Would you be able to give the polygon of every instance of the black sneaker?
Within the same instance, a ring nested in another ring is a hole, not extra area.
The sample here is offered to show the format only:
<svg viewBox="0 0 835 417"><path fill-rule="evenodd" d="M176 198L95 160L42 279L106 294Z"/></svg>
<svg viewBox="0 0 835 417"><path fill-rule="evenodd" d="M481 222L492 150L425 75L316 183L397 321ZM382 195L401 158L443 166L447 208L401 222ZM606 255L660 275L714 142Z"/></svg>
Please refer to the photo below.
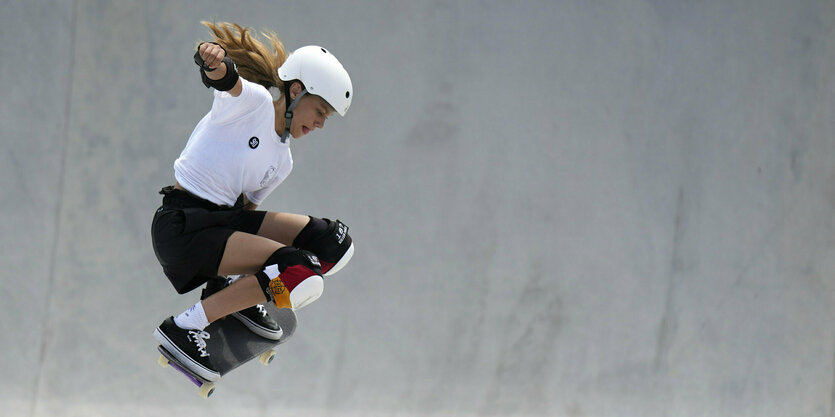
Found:
<svg viewBox="0 0 835 417"><path fill-rule="evenodd" d="M206 350L206 342L210 337L209 333L203 330L188 330L178 327L174 322L173 317L168 317L154 332L154 336L165 349L190 370L201 377L209 381L216 381L221 377L220 373L213 368L210 361L208 352Z"/></svg>
<svg viewBox="0 0 835 417"><path fill-rule="evenodd" d="M284 333L278 324L268 313L264 305L259 304L230 315L238 320L254 333L264 338L272 340L279 340ZM226 287L229 282L226 278L208 281L206 288L202 291L201 300L202 300Z"/></svg>
<svg viewBox="0 0 835 417"><path fill-rule="evenodd" d="M259 304L255 306L232 314L231 316L236 318L252 332L264 338L274 340L278 340L283 336L283 331L275 320L270 317L264 305Z"/></svg>

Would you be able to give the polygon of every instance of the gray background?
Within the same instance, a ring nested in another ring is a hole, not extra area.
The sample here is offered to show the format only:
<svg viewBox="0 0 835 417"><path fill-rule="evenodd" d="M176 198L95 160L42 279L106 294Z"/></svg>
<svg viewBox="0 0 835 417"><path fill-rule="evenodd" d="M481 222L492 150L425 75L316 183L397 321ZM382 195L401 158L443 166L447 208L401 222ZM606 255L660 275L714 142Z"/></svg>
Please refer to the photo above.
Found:
<svg viewBox="0 0 835 417"><path fill-rule="evenodd" d="M644 0L474 1L58 1L1 1L0 6L0 163L2 270L0 284L0 413L4 416L262 416L833 416L835 231L834 2L821 0ZM330 48L349 70L357 93L347 117L329 119L327 128L293 143L296 170L262 208L343 219L351 228L358 252L347 269L327 281L323 298L299 312L300 329L269 369L251 364L223 379L211 400L200 400L185 379L157 366L152 331L162 319L193 304L198 295L177 296L163 275L151 249L149 229L160 187L173 183L172 164L212 100L190 59L195 43L209 35L198 21L214 18L277 31L289 49L316 43Z"/></svg>

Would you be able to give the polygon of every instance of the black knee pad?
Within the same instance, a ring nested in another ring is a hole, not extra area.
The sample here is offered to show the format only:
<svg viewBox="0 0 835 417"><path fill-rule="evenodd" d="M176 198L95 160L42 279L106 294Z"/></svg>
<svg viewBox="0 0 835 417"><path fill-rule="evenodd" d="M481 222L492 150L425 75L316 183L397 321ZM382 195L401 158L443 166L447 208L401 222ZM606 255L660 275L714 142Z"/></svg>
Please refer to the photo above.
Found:
<svg viewBox="0 0 835 417"><path fill-rule="evenodd" d="M351 245L351 238L348 234L348 228L345 224L338 220L322 219L310 216L310 222L304 227L294 241L294 246L306 250L311 251L323 260L329 262L338 260L340 256L344 253L346 247Z"/></svg>
<svg viewBox="0 0 835 417"><path fill-rule="evenodd" d="M329 224L326 220L311 216L308 216L310 219L306 226L302 229L296 238L294 239L293 246L304 249L309 247L311 243L327 233Z"/></svg>
<svg viewBox="0 0 835 417"><path fill-rule="evenodd" d="M270 278L266 271L260 271L255 274L255 276L264 294L267 302L272 302L274 298L272 293L269 288L269 285L273 278Z"/></svg>
<svg viewBox="0 0 835 417"><path fill-rule="evenodd" d="M307 251L294 247L286 246L275 251L267 260L263 266L265 268L271 265L277 265L279 273L284 271L288 267L296 265L302 265L309 268L318 274L321 274L321 266L316 255Z"/></svg>
<svg viewBox="0 0 835 417"><path fill-rule="evenodd" d="M262 267L262 271L255 274L256 277L268 301L272 301L272 295L269 289L270 281L276 278L287 268L296 265L302 265L314 271L318 275L322 275L321 266L316 255L307 251L292 247L283 247L273 252Z"/></svg>

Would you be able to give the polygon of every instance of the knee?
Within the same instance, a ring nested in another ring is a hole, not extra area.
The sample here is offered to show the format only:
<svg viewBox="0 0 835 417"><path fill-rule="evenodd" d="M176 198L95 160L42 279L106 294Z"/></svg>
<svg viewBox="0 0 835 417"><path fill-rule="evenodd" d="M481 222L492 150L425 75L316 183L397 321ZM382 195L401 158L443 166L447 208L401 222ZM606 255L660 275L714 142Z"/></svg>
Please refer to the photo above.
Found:
<svg viewBox="0 0 835 417"><path fill-rule="evenodd" d="M264 265L263 270L255 275L267 299L273 301L277 307L298 309L311 303L322 295L324 288L324 282L321 275L320 263L315 255L309 252L292 247L283 247L272 254Z"/></svg>
<svg viewBox="0 0 835 417"><path fill-rule="evenodd" d="M310 221L294 240L294 246L313 252L320 258L322 271L326 276L334 273L341 269L353 256L354 247L352 239L348 232L348 226L339 220L322 219L310 216Z"/></svg>

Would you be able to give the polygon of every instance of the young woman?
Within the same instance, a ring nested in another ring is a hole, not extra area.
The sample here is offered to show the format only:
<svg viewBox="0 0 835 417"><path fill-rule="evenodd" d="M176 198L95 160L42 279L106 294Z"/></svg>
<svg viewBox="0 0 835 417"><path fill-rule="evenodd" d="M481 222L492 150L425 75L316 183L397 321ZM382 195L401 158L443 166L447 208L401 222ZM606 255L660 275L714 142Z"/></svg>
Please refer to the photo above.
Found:
<svg viewBox="0 0 835 417"><path fill-rule="evenodd" d="M153 333L159 343L195 372L208 380L216 380L220 376L211 364L204 342L211 336L204 330L211 322L231 314L259 335L273 339L281 338L281 330L260 303L271 300L280 308L300 308L314 301L323 293L323 276L335 273L349 261L353 254L353 243L343 222L294 214L260 211L255 209L290 173L293 163L287 139L291 136L296 139L324 126L327 118L335 112L344 116L351 103L353 93L350 77L336 58L326 49L316 46L302 47L288 56L282 43L274 33L264 33L271 44L271 49L252 36L249 29L236 24L202 22L213 33L213 42L203 42L198 47L194 58L205 86L215 89L211 110L198 123L174 166L176 184L162 189L163 200L152 221L152 241L155 253L172 285L181 295L207 283L200 301L179 315L167 318ZM218 276L240 275L231 285ZM269 89L276 89L280 99L274 100Z"/></svg>

